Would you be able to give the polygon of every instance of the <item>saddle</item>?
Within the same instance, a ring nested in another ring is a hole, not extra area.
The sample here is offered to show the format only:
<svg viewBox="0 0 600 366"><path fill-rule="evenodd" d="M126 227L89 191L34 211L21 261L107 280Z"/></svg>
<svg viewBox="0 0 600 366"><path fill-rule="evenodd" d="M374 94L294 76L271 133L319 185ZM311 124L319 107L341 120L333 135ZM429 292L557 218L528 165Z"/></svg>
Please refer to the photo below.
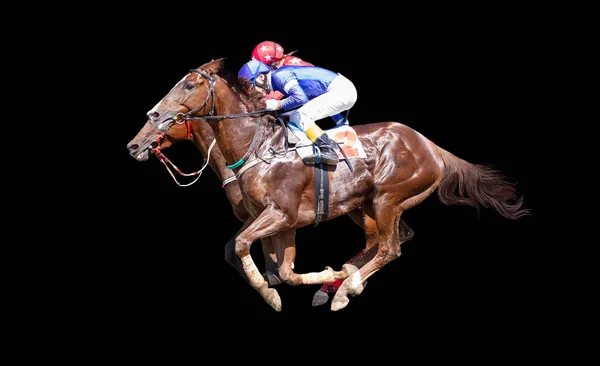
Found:
<svg viewBox="0 0 600 366"><path fill-rule="evenodd" d="M315 174L315 227L328 215L329 187L329 171L334 171L336 167L321 163L314 164ZM276 118L276 123L281 124L285 129L284 137L286 150L292 146L302 158L304 154L308 154L312 153L312 142L306 136L304 132L294 125L289 123L289 114L282 114ZM353 171L353 167L344 150L338 142L339 151L343 157L343 161L347 164L350 171Z"/></svg>

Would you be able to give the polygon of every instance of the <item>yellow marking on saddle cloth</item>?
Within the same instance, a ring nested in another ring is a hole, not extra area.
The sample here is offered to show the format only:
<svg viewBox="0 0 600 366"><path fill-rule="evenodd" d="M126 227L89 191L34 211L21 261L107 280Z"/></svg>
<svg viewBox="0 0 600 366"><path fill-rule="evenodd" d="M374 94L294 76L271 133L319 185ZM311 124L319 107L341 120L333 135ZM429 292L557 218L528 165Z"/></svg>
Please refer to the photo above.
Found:
<svg viewBox="0 0 600 366"><path fill-rule="evenodd" d="M323 132L328 134L331 139L339 143L341 143L340 146L344 151L347 158L366 158L366 154L361 142L358 138L356 131L350 126L345 125L330 129ZM310 128L305 133L296 128L290 128L291 133L299 140L296 150L300 157L304 157L313 154L313 147L309 139L313 138L316 130ZM341 152L338 152L338 156L340 160L345 158Z"/></svg>

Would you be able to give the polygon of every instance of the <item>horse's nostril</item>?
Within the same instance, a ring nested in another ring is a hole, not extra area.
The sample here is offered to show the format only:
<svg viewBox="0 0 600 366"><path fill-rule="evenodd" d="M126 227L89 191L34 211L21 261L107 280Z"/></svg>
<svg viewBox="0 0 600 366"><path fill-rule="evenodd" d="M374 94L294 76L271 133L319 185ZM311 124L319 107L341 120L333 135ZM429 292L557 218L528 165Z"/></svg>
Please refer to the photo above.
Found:
<svg viewBox="0 0 600 366"><path fill-rule="evenodd" d="M152 113L151 116L153 119L157 119L160 115L159 113L155 111L155 112Z"/></svg>
<svg viewBox="0 0 600 366"><path fill-rule="evenodd" d="M128 145L128 149L131 151L135 151L139 149L139 145L137 144L133 144L129 146Z"/></svg>

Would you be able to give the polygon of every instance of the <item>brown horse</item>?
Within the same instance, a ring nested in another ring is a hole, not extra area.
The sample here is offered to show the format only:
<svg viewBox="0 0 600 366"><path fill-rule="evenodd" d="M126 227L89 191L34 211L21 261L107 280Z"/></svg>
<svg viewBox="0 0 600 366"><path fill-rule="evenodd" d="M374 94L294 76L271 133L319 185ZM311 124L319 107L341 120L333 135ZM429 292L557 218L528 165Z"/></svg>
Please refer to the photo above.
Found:
<svg viewBox="0 0 600 366"><path fill-rule="evenodd" d="M234 174L231 170L226 168L225 160L218 146L214 145L215 138L212 130L205 120L199 119L172 124L166 132L159 131L148 121L131 141L127 145L130 155L139 161L146 161L154 153L165 165L167 169L174 170L183 175L197 176L192 183L184 184L179 183L171 171L170 172L177 184L181 186L187 186L197 181L204 168L191 174L183 173L161 152L182 141L191 141L205 158L208 164L223 183L226 195L232 206L235 216L244 224L240 231L247 227L253 220L243 204L241 191ZM376 253L378 241L376 226L374 220L368 216L363 217L362 210L357 209L347 214L353 221L365 230L366 244L365 249L352 258L349 262L359 268L363 265ZM277 260L270 237L261 239L266 272L263 275L272 287L280 283ZM327 302L330 294L334 293L341 284L340 280L323 285L315 294L313 298L313 306L321 305ZM225 246L225 258L240 274L245 280L249 282L239 259L235 254L235 237ZM413 232L403 220L401 226L401 239L404 243L413 237Z"/></svg>
<svg viewBox="0 0 600 366"><path fill-rule="evenodd" d="M331 184L327 221L358 209L375 219L379 241L376 255L360 269L345 265L339 273L330 268L318 273L302 274L294 273L292 264L295 257L295 230L315 222L315 168L304 164L293 150L286 151L285 138L286 129L274 124L265 129L264 104L256 94L249 92L250 86L247 82L241 87L224 76L224 59L217 59L190 71L148 114L150 124L165 132L173 123L200 118L206 120L213 130L217 144L236 176L245 205L254 220L235 238L235 250L252 285L269 305L277 311L281 311L281 300L276 290L269 287L258 270L250 254L250 247L256 240L271 236L280 267L279 273L283 281L292 285L324 283L346 278L332 300L331 309L335 311L346 307L349 302L348 295L359 295L363 288L363 282L401 254L399 227L402 213L418 204L437 190L438 197L443 204L492 208L507 219L517 219L530 213L523 207L523 197L517 195L515 187L499 172L491 167L470 163L453 155L408 126L395 122L383 122L354 126L366 152L367 158L354 160L352 170L343 163L328 173Z"/></svg>

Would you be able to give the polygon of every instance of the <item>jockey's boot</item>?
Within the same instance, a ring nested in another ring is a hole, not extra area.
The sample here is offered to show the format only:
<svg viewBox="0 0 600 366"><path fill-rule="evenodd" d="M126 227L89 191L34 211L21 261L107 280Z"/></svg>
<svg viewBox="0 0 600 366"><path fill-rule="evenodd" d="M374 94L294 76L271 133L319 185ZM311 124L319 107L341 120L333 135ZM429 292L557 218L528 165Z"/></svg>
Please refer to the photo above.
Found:
<svg viewBox="0 0 600 366"><path fill-rule="evenodd" d="M318 151L310 155L303 158L303 162L308 165L313 165L320 162L329 165L337 166L339 160L336 148L337 143L330 139L329 136L316 125L313 125L307 129L306 133L310 140L315 144L318 149Z"/></svg>

